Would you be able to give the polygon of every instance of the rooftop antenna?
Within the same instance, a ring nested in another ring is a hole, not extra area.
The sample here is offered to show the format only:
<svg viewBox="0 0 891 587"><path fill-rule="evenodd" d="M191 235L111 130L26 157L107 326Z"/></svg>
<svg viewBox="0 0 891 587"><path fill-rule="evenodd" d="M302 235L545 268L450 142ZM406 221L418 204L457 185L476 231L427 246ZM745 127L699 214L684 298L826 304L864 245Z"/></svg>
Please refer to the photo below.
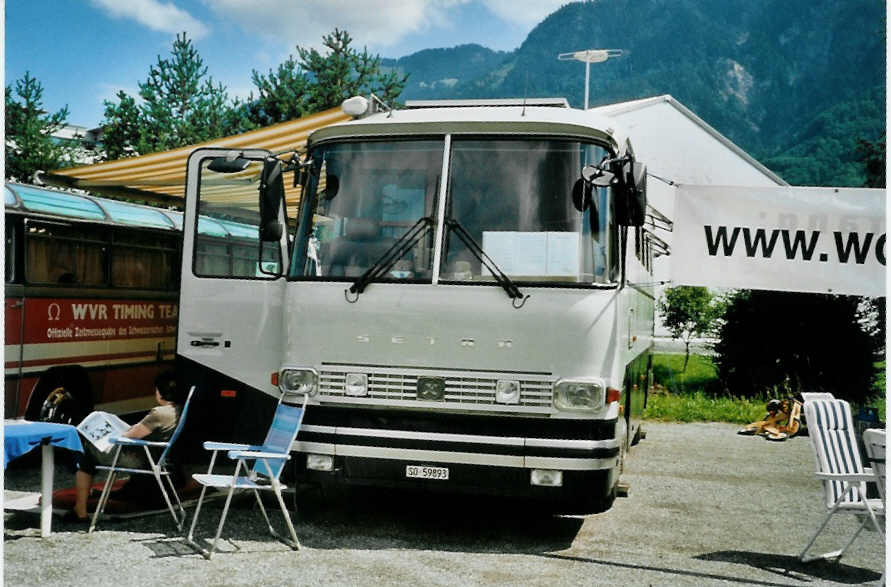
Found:
<svg viewBox="0 0 891 587"><path fill-rule="evenodd" d="M606 61L610 58L623 56L629 53L627 50L615 49L589 49L568 53L563 53L558 55L558 60L571 60L580 61L586 64L585 73L585 87L584 110L589 109L589 72L591 63L598 63Z"/></svg>
<svg viewBox="0 0 891 587"><path fill-rule="evenodd" d="M521 113L521 117L524 117L525 115L526 102L528 93L528 85L529 73L527 68L525 79L524 95L523 102L523 108Z"/></svg>

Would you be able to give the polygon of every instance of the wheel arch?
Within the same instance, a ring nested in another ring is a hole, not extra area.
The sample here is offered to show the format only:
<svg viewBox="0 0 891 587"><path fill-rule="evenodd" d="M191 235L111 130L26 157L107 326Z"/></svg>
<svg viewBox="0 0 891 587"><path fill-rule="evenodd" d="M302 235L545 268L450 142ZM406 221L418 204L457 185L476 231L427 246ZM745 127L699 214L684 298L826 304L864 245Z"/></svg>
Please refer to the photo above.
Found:
<svg viewBox="0 0 891 587"><path fill-rule="evenodd" d="M30 420L38 420L41 405L48 394L58 387L64 387L81 405L85 415L91 411L93 407L92 385L86 369L78 365L72 366L52 367L40 375L28 398L25 411L25 417Z"/></svg>

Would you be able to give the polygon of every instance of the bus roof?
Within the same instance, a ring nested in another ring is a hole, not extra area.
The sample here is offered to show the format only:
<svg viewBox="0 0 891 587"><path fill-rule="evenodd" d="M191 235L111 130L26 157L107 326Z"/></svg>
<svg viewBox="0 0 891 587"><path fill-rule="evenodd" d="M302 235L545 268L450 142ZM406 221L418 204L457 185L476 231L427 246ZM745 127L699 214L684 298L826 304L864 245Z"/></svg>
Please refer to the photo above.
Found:
<svg viewBox="0 0 891 587"><path fill-rule="evenodd" d="M54 189L49 189L26 184L6 183L4 193L6 211L19 211L48 216L59 216L71 219L137 227L177 231L181 231L183 224L183 212L168 210ZM257 228L249 225L217 218L212 219L202 216L200 220L202 230L214 236L225 237L250 238L257 239Z"/></svg>
<svg viewBox="0 0 891 587"><path fill-rule="evenodd" d="M513 105L440 107L430 107L380 112L351 121L330 125L314 131L309 138L309 144L333 138L365 136L455 134L494 134L563 136L596 140L608 144L621 154L625 150L627 138L616 122L598 113L576 109L542 106Z"/></svg>

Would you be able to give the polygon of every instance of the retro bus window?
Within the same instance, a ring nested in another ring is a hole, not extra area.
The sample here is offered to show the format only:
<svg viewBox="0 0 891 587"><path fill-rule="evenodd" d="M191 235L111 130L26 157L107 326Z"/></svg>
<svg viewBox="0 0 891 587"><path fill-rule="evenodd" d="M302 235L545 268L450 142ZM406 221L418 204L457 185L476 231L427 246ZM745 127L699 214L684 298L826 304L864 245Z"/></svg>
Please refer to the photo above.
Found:
<svg viewBox="0 0 891 587"><path fill-rule="evenodd" d="M356 278L381 259L400 237L404 236L423 218L435 218L437 194L442 165L443 143L440 139L407 141L347 143L320 146L312 155L315 164L310 182L310 194L301 213L300 238L295 249L292 276L317 277L328 279ZM432 278L432 264L435 227L431 222L400 258L391 264L383 281L402 280L429 282Z"/></svg>
<svg viewBox="0 0 891 587"><path fill-rule="evenodd" d="M5 282L9 283L13 282L16 276L15 267L15 252L16 248L15 235L15 225L10 221L5 221Z"/></svg>
<svg viewBox="0 0 891 587"><path fill-rule="evenodd" d="M147 289L174 289L177 274L175 243L171 237L160 235L125 233L114 233L111 262L112 285L116 287Z"/></svg>
<svg viewBox="0 0 891 587"><path fill-rule="evenodd" d="M558 284L563 283L604 284L616 282L619 267L618 232L613 220L612 204L608 189L594 189L591 205L581 213L573 204L572 189L584 164L599 162L608 152L597 145L561 140L497 139L456 139L452 141L447 219L463 229L509 277L519 282ZM442 259L441 276L443 281L469 282L491 282L493 277L465 241L456 227L447 230Z"/></svg>
<svg viewBox="0 0 891 587"><path fill-rule="evenodd" d="M48 283L66 285L101 286L107 284L107 277L105 273L107 242L96 237L87 230L76 227L59 224L32 221L26 224L25 236L26 240L25 255L25 279L31 283Z"/></svg>
<svg viewBox="0 0 891 587"><path fill-rule="evenodd" d="M278 271L281 262L278 243L264 242L261 256L258 236L259 216L258 188L263 161L251 161L242 172L230 173L215 172L209 168L213 158L207 158L202 163L199 196L199 218L196 232L193 270L197 276L271 279L275 277L263 273ZM289 186L291 177L285 177L285 183Z"/></svg>

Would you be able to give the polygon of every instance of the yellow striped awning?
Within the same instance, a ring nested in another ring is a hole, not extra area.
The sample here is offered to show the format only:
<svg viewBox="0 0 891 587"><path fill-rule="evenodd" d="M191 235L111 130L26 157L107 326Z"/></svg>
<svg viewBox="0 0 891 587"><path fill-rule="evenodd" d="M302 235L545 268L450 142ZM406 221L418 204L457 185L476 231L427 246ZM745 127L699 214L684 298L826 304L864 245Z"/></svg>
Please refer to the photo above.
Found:
<svg viewBox="0 0 891 587"><path fill-rule="evenodd" d="M251 148L265 149L274 153L286 151L304 151L309 134L321 127L351 119L338 108L319 113L253 131L166 151L85 166L58 169L40 176L44 182L63 187L76 188L99 194L120 198L145 201L182 207L185 187L186 163L190 153L200 147ZM286 195L289 205L299 202L299 188L292 188L290 183L286 182Z"/></svg>

